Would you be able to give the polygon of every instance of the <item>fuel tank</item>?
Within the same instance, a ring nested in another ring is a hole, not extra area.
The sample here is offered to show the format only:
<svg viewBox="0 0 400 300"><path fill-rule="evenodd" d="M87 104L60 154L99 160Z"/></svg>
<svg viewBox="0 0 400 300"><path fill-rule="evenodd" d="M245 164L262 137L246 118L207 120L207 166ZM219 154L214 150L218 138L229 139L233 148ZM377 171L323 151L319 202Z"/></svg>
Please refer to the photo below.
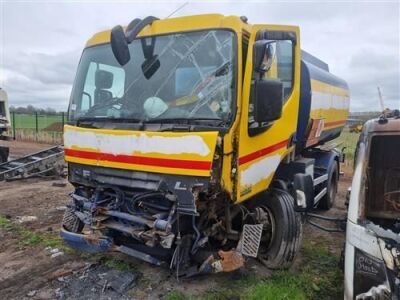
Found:
<svg viewBox="0 0 400 300"><path fill-rule="evenodd" d="M349 114L349 105L350 97L348 85L345 81L329 72L329 65L307 52L301 51L301 79L300 98L299 113L296 136L297 146L296 152L300 152L306 148L312 147L334 139L339 136L345 125Z"/></svg>

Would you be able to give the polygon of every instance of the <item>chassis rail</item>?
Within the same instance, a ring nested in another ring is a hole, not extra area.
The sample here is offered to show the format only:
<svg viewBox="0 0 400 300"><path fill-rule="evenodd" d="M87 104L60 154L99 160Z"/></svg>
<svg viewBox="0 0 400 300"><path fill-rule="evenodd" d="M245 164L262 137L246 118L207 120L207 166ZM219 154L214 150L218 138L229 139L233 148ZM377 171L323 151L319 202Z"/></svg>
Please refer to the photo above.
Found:
<svg viewBox="0 0 400 300"><path fill-rule="evenodd" d="M63 159L64 152L62 146L56 146L45 150L26 156L13 160L0 164L0 181L9 180L20 178L26 178L37 175L41 175L55 170L57 163Z"/></svg>

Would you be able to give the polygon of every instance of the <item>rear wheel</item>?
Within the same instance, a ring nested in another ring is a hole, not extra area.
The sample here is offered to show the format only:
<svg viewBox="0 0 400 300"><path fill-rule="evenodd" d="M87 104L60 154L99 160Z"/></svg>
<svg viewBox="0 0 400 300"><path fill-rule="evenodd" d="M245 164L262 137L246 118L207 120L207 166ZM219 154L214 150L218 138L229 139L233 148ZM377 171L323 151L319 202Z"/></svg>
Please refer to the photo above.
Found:
<svg viewBox="0 0 400 300"><path fill-rule="evenodd" d="M275 269L284 269L290 267L295 258L300 246L302 230L301 216L294 211L294 199L290 194L282 190L274 190L271 198L264 202L262 208L268 217L263 219L268 220L269 225L265 223L262 240L260 246L258 257L268 268Z"/></svg>
<svg viewBox="0 0 400 300"><path fill-rule="evenodd" d="M81 233L84 227L84 223L78 218L74 212L76 210L72 207L67 207L64 213L63 219L62 221L62 225L64 229L70 232L77 233Z"/></svg>
<svg viewBox="0 0 400 300"><path fill-rule="evenodd" d="M318 207L325 210L329 210L333 206L337 192L338 184L338 168L337 163L335 160L329 171L327 185L327 193L323 196L318 205Z"/></svg>

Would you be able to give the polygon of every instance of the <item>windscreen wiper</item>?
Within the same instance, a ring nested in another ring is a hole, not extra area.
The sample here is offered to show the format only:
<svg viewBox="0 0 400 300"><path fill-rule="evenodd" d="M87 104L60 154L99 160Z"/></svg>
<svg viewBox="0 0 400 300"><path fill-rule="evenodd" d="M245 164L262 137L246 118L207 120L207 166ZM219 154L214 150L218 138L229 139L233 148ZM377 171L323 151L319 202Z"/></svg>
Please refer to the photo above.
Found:
<svg viewBox="0 0 400 300"><path fill-rule="evenodd" d="M161 118L157 119L158 118L144 121L144 124L161 123L172 123L189 124L194 121L194 122L199 121L218 121L223 122L223 120L219 118Z"/></svg>
<svg viewBox="0 0 400 300"><path fill-rule="evenodd" d="M134 118L126 118L106 117L81 117L76 120L76 121L79 125L80 122L109 122L120 123L124 122L129 123L138 123L142 124L143 122L143 120Z"/></svg>

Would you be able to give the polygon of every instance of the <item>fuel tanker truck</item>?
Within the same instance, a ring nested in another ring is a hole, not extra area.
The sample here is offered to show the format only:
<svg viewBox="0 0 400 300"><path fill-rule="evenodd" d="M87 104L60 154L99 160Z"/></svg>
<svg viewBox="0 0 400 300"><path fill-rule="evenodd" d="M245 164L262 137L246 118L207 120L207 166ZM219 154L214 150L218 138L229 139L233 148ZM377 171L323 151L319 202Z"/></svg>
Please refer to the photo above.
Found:
<svg viewBox="0 0 400 300"><path fill-rule="evenodd" d="M295 258L301 241L303 216L314 207L329 209L334 203L339 175L340 152L327 146L327 142L339 136L348 116L349 92L346 82L331 74L327 64L300 49L300 32L298 27L262 24L250 25L245 17L225 16L214 14L182 17L161 20L154 17L135 19L126 27L116 26L112 29L98 33L88 40L80 61L71 95L68 122L64 129L65 160L68 164L69 180L75 188L62 222L61 236L71 246L91 252L118 251L156 265L166 265L180 277L205 273L233 271L244 266L247 257L256 257L270 269L288 268Z"/></svg>

